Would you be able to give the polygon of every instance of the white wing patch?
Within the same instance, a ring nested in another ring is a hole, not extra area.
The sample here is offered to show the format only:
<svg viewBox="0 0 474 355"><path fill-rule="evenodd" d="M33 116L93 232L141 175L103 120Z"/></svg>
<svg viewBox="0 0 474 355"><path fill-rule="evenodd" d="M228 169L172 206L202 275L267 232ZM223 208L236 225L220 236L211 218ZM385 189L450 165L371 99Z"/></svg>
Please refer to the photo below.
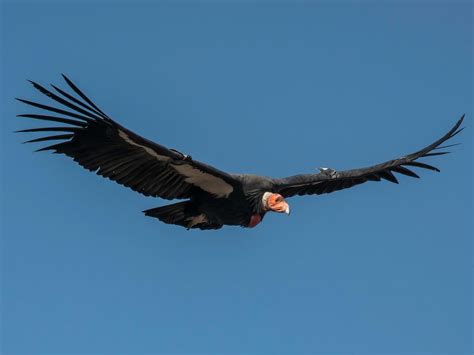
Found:
<svg viewBox="0 0 474 355"><path fill-rule="evenodd" d="M119 131L119 136L123 139L128 143L132 145L140 147L146 151L149 154L154 157L158 160L163 161L169 161L170 159L169 157L163 156L156 153L155 151L148 147L139 144L135 142L124 132L120 130Z"/></svg>
<svg viewBox="0 0 474 355"><path fill-rule="evenodd" d="M192 184L218 197L227 197L233 192L233 187L222 179L211 174L206 173L197 168L187 164L179 165L170 164L176 171L185 177L185 182ZM173 160L169 157L157 154L154 150L146 146L137 143L130 138L126 133L119 129L119 136L127 143L144 149L146 152L160 161L165 162Z"/></svg>
<svg viewBox="0 0 474 355"><path fill-rule="evenodd" d="M200 188L205 191L210 193L218 197L227 197L233 192L233 187L222 179L211 174L203 172L199 169L187 164L177 165L169 164L182 175L186 177L184 180L188 183L192 184Z"/></svg>
<svg viewBox="0 0 474 355"><path fill-rule="evenodd" d="M186 221L189 221L187 228L191 228L194 226L199 224L208 222L206 215L202 214L196 216L187 218Z"/></svg>

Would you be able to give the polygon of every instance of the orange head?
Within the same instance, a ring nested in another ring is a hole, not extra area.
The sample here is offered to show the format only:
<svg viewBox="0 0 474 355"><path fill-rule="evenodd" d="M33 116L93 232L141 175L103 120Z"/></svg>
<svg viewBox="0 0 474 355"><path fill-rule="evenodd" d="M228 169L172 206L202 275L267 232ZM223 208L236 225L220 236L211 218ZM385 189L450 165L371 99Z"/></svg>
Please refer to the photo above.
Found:
<svg viewBox="0 0 474 355"><path fill-rule="evenodd" d="M288 204L285 200L282 195L275 193L266 192L263 197L263 201L265 209L271 211L282 213L290 214L290 209Z"/></svg>

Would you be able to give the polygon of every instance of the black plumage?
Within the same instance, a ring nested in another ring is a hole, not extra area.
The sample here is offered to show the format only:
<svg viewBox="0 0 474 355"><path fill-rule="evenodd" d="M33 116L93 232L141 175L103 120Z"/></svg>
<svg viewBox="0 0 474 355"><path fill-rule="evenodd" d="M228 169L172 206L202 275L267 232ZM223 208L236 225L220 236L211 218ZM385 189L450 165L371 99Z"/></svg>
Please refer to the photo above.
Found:
<svg viewBox="0 0 474 355"><path fill-rule="evenodd" d="M437 168L417 160L425 157L448 154L442 150L454 145L441 145L462 131L463 115L451 130L438 140L417 152L370 167L343 171L324 169L314 174L304 174L278 179L246 174L229 174L199 161L174 149L170 149L139 136L113 120L100 109L69 79L63 75L64 80L77 97L51 84L54 92L32 81L32 86L63 107L59 108L21 99L19 101L42 110L48 114L21 114L17 117L53 122L57 125L51 127L24 129L16 132L29 133L54 132L54 134L29 140L24 143L60 141L41 148L37 151L51 151L68 156L85 168L142 194L165 199L187 199L185 201L144 211L145 215L157 218L166 223L179 225L188 228L217 229L225 225L236 225L252 227L259 223L268 211L290 212L284 197L329 193L367 182L386 180L398 184L395 174L420 178L411 168L419 168L440 172Z"/></svg>

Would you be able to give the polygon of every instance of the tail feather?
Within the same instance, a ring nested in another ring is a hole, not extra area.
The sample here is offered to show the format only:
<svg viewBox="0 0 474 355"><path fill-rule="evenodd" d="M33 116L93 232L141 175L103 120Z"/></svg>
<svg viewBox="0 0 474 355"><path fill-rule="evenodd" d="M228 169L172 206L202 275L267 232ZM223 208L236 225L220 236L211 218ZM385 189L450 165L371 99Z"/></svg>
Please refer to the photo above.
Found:
<svg viewBox="0 0 474 355"><path fill-rule="evenodd" d="M205 215L198 210L193 202L189 201L182 202L155 208L143 211L143 213L147 216L156 218L165 223L179 225L189 229L193 228L206 229L218 229L222 227L222 225L210 222Z"/></svg>

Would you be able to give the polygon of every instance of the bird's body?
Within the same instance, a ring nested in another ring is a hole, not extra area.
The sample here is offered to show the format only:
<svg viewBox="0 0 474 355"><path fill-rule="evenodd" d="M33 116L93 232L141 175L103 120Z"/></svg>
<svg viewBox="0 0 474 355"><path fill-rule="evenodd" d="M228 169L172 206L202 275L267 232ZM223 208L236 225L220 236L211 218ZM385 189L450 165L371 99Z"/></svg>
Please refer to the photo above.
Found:
<svg viewBox="0 0 474 355"><path fill-rule="evenodd" d="M190 228L197 221L207 221L209 226L235 225L245 227L254 227L262 221L267 211L262 203L265 192L272 192L273 188L273 183L272 179L255 175L245 174L230 174L238 183L238 187L231 192L229 196L223 197L210 196L204 193L198 193L189 200L187 206L175 204L184 207L189 214L187 218L191 220L184 220L184 222L191 222L184 225ZM164 218L163 213L170 212L170 207L175 205L170 205L145 211L145 215L156 217ZM172 215L176 216L176 210L174 210ZM175 224L178 220L172 220Z"/></svg>
<svg viewBox="0 0 474 355"><path fill-rule="evenodd" d="M113 120L102 111L64 75L67 83L77 96L72 95L53 85L56 94L32 81L34 87L64 107L58 108L20 99L24 103L60 115L26 114L17 116L59 123L56 127L26 129L18 132L64 132L61 134L34 139L27 142L58 140L62 142L39 149L67 155L84 167L144 195L170 199L180 199L184 201L144 211L145 215L157 218L166 223L179 225L189 229L218 229L225 225L232 225L255 228L269 211L289 214L289 206L285 199L297 195L308 195L328 193L371 181L386 180L399 183L393 173L414 177L419 177L407 167L414 167L437 171L436 167L417 161L423 157L446 154L440 151L442 143L459 133L464 115L449 132L433 143L414 153L366 168L342 171L322 167L319 173L302 174L280 179L247 174L230 174L194 159L189 155L170 149L139 136Z"/></svg>

